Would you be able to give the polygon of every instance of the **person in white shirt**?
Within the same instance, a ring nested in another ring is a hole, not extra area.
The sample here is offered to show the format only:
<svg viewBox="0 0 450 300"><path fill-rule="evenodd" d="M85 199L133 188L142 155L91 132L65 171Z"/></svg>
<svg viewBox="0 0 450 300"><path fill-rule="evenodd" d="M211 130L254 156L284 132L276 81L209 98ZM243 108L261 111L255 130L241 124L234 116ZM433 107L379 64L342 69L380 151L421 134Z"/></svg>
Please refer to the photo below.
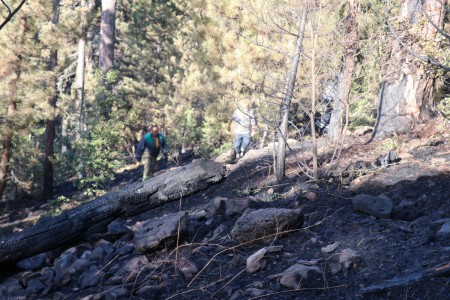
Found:
<svg viewBox="0 0 450 300"><path fill-rule="evenodd" d="M251 140L252 132L252 127L256 124L254 118L253 111L250 104L242 105L235 110L228 123L228 131L231 132L231 125L233 121L237 124L234 129L234 135L233 148L236 154L236 158L241 158L246 152Z"/></svg>

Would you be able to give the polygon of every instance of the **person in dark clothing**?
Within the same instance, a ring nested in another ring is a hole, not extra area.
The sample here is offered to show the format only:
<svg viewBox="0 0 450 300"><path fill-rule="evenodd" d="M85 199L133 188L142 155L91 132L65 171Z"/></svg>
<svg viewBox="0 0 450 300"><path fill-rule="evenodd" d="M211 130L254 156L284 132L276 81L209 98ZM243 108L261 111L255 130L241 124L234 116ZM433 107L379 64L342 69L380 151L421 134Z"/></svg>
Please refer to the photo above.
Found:
<svg viewBox="0 0 450 300"><path fill-rule="evenodd" d="M157 164L157 158L159 154L161 149L163 149L164 155L167 156L168 152L164 135L161 133L159 133L159 128L157 125L153 125L150 130L150 132L146 133L138 145L136 152L136 158L139 162L143 158L144 169L143 176L143 181L151 178L156 170Z"/></svg>

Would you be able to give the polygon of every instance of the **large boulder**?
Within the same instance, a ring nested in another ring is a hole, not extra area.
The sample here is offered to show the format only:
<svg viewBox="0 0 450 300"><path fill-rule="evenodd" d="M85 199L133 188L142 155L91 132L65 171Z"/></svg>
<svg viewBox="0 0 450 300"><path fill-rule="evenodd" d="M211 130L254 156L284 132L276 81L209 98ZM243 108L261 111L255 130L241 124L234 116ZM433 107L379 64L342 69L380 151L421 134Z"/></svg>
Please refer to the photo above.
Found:
<svg viewBox="0 0 450 300"><path fill-rule="evenodd" d="M373 215L379 218L389 218L394 205L393 201L387 197L383 196L378 197L369 195L361 194L356 196L352 199L353 207L355 210L363 212L369 214Z"/></svg>
<svg viewBox="0 0 450 300"><path fill-rule="evenodd" d="M155 250L169 240L175 241L178 234L183 234L187 232L189 225L189 216L187 212L182 212L178 213L173 213L160 218L147 221L138 225L135 232L134 245L139 252L143 253Z"/></svg>
<svg viewBox="0 0 450 300"><path fill-rule="evenodd" d="M273 239L276 235L280 235L287 230L298 229L303 225L304 217L302 210L298 209L269 208L265 209L262 209L250 212L241 216L236 222L231 232L231 237L240 243L249 243L262 241L266 237Z"/></svg>

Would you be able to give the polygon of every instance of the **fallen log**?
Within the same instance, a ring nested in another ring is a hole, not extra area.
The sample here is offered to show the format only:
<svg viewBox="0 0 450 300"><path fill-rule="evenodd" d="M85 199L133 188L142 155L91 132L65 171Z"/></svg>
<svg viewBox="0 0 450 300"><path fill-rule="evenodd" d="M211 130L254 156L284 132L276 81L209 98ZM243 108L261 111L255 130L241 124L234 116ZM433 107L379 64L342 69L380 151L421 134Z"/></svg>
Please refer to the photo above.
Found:
<svg viewBox="0 0 450 300"><path fill-rule="evenodd" d="M368 294L379 293L394 288L406 286L412 283L418 282L421 280L429 278L437 277L450 276L450 263L447 263L427 270L423 272L419 272L410 274L403 277L397 278L392 279L380 284L374 285L367 287L361 289L360 292L365 295Z"/></svg>
<svg viewBox="0 0 450 300"><path fill-rule="evenodd" d="M125 217L135 215L147 211L201 190L223 178L223 165L209 160L196 160L190 164L171 170L144 182L135 183L121 190L110 193L76 207L57 216L44 218L34 225L18 233L13 234L0 239L0 265L11 263L36 254L50 250L81 237L88 232L97 232L101 228L105 228L110 222L118 217Z"/></svg>

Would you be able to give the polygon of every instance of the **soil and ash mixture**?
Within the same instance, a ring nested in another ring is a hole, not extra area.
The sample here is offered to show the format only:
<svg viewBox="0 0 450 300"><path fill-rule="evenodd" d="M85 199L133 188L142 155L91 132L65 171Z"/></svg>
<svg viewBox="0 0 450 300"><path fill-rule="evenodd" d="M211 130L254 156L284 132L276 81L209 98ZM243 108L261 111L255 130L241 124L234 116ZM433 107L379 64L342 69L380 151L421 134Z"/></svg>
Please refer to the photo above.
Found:
<svg viewBox="0 0 450 300"><path fill-rule="evenodd" d="M0 299L296 299L450 299L450 130L436 131L437 126L422 127L408 135L365 143L371 134L347 136L337 169L316 183L303 174L302 167L311 163L309 142L290 141L285 180L281 185L274 180L270 146L265 150L252 150L236 163L226 165L227 174L225 179L203 191L131 218L114 220L108 227L108 232L92 236L86 240L26 259L1 271ZM2 217L2 230L18 229L26 223L24 214L39 215L40 207ZM326 139L320 138L319 153L322 170L329 168L332 149ZM122 173L113 189L117 189L140 179L140 169ZM395 152L387 146L396 144Z"/></svg>

